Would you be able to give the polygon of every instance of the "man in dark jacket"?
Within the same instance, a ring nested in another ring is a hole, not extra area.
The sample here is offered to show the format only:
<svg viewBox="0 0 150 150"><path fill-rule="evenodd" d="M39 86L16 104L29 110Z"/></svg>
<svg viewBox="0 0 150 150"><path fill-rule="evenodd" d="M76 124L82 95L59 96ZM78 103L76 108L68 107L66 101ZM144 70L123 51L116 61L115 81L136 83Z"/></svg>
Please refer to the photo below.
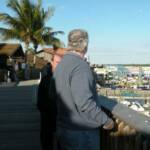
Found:
<svg viewBox="0 0 150 150"><path fill-rule="evenodd" d="M68 38L68 47L70 51L66 53L54 72L54 76L56 88L57 96L57 104L56 102L58 112L57 113L57 128L56 132L57 136L60 146L60 150L100 150L99 142L100 144L99 133L99 127L103 125L104 129L111 129L113 126L113 121L102 111L100 107L96 90L96 84L89 66L84 60L84 56L87 50L88 42L88 36L87 32L83 30L78 29L70 32Z"/></svg>

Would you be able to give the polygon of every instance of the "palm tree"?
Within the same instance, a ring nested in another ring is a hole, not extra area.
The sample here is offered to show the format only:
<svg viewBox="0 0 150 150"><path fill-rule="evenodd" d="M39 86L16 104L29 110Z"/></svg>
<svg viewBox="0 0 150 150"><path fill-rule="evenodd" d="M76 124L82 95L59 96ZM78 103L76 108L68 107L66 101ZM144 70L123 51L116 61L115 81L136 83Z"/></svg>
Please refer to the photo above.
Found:
<svg viewBox="0 0 150 150"><path fill-rule="evenodd" d="M45 26L45 22L52 16L53 16L54 8L50 6L46 12L42 7L42 1L38 0L37 4L33 3L29 0L9 0L7 4L7 5L15 14L15 16L10 15L6 13L0 13L0 21L1 21L8 25L9 28L0 27L0 33L2 34L3 40L16 39L21 41L25 43L26 50L28 50L30 44L32 43L34 48L35 52L40 44L53 45L54 47L58 47L62 45L62 44L59 39L55 37L55 35L64 33L61 31L55 31L50 27Z"/></svg>

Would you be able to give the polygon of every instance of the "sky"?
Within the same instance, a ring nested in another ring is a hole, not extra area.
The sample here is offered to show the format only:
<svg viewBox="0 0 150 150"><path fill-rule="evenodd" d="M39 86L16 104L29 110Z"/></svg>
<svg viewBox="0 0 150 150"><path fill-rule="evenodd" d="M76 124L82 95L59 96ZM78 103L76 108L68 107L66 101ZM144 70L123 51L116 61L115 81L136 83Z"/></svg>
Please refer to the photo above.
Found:
<svg viewBox="0 0 150 150"><path fill-rule="evenodd" d="M67 36L70 30L80 28L84 29L88 32L89 36L89 46L87 55L92 63L101 64L145 64L150 63L150 0L43 0L42 6L46 9L51 6L55 8L54 15L47 21L46 25L52 27L55 31L60 30L65 32L65 34L58 37L65 43L67 47ZM9 13L10 12L6 5L7 0L1 0L0 11Z"/></svg>

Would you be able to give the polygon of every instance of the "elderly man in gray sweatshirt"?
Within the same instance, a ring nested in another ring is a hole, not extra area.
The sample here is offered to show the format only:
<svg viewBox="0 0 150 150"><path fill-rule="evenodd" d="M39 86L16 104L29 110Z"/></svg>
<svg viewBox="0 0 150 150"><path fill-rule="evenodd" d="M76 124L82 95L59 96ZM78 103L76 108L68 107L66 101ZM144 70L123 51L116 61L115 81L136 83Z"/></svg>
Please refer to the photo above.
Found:
<svg viewBox="0 0 150 150"><path fill-rule="evenodd" d="M98 101L98 96L96 90L96 84L93 75L87 62L84 61L84 55L86 54L88 45L88 34L86 31L79 29L75 29L70 32L68 36L68 47L69 51L65 54L62 60L57 67L54 73L54 77L56 86L57 98L57 130L56 132L60 149L61 150L100 150L100 146L99 127L102 126L106 129L112 129L114 125L113 121L102 111Z"/></svg>

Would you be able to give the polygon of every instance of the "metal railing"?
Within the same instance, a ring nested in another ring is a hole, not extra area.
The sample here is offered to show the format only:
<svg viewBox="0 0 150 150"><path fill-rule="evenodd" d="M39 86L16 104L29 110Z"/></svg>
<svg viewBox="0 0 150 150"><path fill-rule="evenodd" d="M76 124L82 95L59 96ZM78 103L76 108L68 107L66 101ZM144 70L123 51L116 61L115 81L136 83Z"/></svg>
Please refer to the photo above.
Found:
<svg viewBox="0 0 150 150"><path fill-rule="evenodd" d="M150 118L133 110L122 104L118 103L115 101L103 96L99 96L102 108L109 113L112 118L114 119L115 123L115 128L111 131L106 131L102 129L101 130L101 150L150 150Z"/></svg>

